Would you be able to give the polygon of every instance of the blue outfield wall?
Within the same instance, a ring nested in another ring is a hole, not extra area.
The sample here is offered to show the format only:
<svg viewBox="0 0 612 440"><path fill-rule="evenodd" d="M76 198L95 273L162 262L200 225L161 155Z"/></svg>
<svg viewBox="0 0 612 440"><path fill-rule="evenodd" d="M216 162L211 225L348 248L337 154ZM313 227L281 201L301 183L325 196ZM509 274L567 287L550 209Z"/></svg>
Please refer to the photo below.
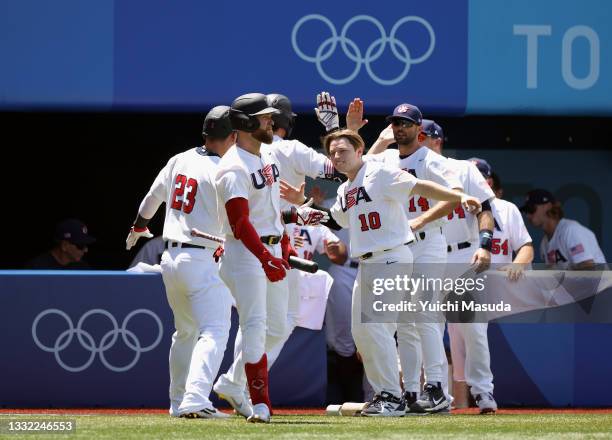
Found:
<svg viewBox="0 0 612 440"><path fill-rule="evenodd" d="M349 4L319 0L290 3L282 0L271 0L265 6L245 1L229 4L187 0L172 2L160 0L105 1L96 3L65 0L43 3L33 0L3 0L0 21L0 108L78 108L155 110L205 110L248 91L281 92L291 97L298 111L311 111L316 92L330 89L342 104L358 95L367 102L369 113L385 113L400 101L416 103L428 114L460 115L465 113L610 114L612 109L611 39L612 6L607 0L541 0L537 2L494 0L435 0L425 3L398 4L391 1L356 0Z"/></svg>
<svg viewBox="0 0 612 440"><path fill-rule="evenodd" d="M168 403L168 352L173 329L172 320L160 276L111 272L0 271L0 405L7 407L166 407ZM612 324L491 324L489 330L493 372L496 378L496 397L501 406L612 406L612 353L607 348L612 337ZM325 399L326 377L326 350L324 333L297 328L271 372L271 394L274 405L283 406L323 406ZM231 361L233 347L230 343L221 370L225 371ZM231 341L236 330L236 318L234 313Z"/></svg>

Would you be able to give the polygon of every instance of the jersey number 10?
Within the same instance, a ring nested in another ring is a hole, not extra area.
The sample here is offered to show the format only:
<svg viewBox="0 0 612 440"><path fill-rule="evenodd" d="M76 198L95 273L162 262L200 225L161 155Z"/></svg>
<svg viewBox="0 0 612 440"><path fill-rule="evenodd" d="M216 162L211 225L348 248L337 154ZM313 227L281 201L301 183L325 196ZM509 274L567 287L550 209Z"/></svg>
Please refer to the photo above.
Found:
<svg viewBox="0 0 612 440"><path fill-rule="evenodd" d="M175 181L175 188L172 198L171 209L182 210L185 214L189 214L193 210L195 203L195 199L197 191L197 182L194 178L189 178L181 174L177 174Z"/></svg>
<svg viewBox="0 0 612 440"><path fill-rule="evenodd" d="M381 222L380 218L379 213L375 211L376 212L370 212L367 216L367 220L365 214L359 214L358 218L361 224L361 231L367 231L371 229L373 230L381 228Z"/></svg>

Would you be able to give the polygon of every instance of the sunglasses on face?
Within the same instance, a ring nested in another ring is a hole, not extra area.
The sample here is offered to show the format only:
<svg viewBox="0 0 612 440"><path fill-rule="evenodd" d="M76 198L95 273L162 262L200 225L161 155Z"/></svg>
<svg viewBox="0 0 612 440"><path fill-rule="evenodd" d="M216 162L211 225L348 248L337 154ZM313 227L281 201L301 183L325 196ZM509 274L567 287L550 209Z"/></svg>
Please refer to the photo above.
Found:
<svg viewBox="0 0 612 440"><path fill-rule="evenodd" d="M73 243L74 246L78 249L82 251L83 250L87 248L87 245L85 244L79 244Z"/></svg>
<svg viewBox="0 0 612 440"><path fill-rule="evenodd" d="M397 127L410 128L414 126L415 124L411 121L403 119L392 119L391 123L393 127Z"/></svg>
<svg viewBox="0 0 612 440"><path fill-rule="evenodd" d="M536 209L537 209L537 205L533 204L527 204L523 209L523 211L527 214L531 214L535 213Z"/></svg>

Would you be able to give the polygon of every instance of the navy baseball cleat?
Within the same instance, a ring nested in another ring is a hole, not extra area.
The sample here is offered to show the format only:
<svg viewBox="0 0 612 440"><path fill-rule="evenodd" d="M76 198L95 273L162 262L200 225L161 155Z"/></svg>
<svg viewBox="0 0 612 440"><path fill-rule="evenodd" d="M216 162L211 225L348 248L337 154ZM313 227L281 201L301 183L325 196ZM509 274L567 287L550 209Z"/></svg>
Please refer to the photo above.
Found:
<svg viewBox="0 0 612 440"><path fill-rule="evenodd" d="M424 389L420 396L410 407L410 413L428 414L449 412L450 402L446 397L439 381L435 384L429 383L426 384Z"/></svg>
<svg viewBox="0 0 612 440"><path fill-rule="evenodd" d="M390 393L384 391L374 396L373 400L367 403L361 413L362 416L377 417L401 417L405 415L406 407L404 400L401 398L396 397Z"/></svg>

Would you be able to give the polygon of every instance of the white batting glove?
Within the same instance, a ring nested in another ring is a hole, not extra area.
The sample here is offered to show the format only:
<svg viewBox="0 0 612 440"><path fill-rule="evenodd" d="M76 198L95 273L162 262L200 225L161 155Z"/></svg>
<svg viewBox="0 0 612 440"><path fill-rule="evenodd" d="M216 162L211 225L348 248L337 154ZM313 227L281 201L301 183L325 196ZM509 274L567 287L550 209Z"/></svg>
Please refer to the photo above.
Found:
<svg viewBox="0 0 612 440"><path fill-rule="evenodd" d="M317 226L321 223L329 220L329 215L327 212L315 209L310 207L313 203L313 199L311 197L306 203L297 208L297 219L296 224L300 226L305 225Z"/></svg>
<svg viewBox="0 0 612 440"><path fill-rule="evenodd" d="M317 95L317 106L315 110L319 122L324 126L327 133L339 129L339 116L335 98L327 92L322 92Z"/></svg>
<svg viewBox="0 0 612 440"><path fill-rule="evenodd" d="M133 225L126 239L126 250L130 250L137 242L140 237L151 238L154 236L148 229L147 227L143 228L135 228Z"/></svg>

